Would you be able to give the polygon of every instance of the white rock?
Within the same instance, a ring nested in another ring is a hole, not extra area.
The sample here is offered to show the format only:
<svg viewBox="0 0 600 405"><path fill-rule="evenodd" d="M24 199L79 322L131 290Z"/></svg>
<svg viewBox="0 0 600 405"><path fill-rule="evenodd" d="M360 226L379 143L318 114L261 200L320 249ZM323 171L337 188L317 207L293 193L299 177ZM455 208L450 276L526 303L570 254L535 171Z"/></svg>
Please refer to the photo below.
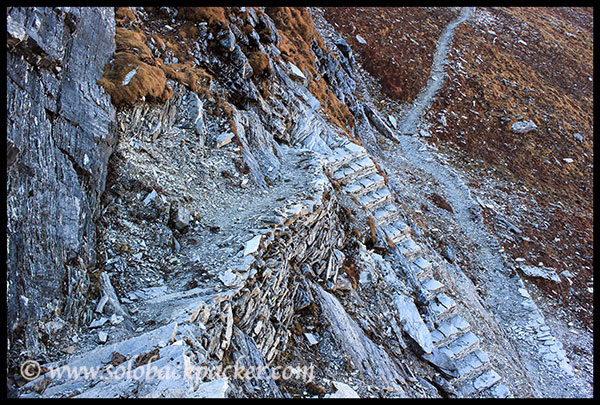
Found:
<svg viewBox="0 0 600 405"><path fill-rule="evenodd" d="M420 129L419 134L420 136L425 137L431 137L431 135L428 131L424 129Z"/></svg>
<svg viewBox="0 0 600 405"><path fill-rule="evenodd" d="M567 163L573 163L574 161L573 159L569 158L563 158L562 160Z"/></svg>
<svg viewBox="0 0 600 405"><path fill-rule="evenodd" d="M156 198L157 194L156 190L152 190L145 198L143 201L143 204L146 205L152 201Z"/></svg>
<svg viewBox="0 0 600 405"><path fill-rule="evenodd" d="M512 131L516 133L523 134L537 129L538 128L536 124L532 121L521 121L513 123L512 127Z"/></svg>
<svg viewBox="0 0 600 405"><path fill-rule="evenodd" d="M224 272L219 274L219 276L218 276L221 281L225 286L229 287L235 284L235 281L237 277L235 273L230 269L228 269Z"/></svg>
<svg viewBox="0 0 600 405"><path fill-rule="evenodd" d="M336 381L332 381L333 384L337 391L331 394L325 395L325 398L360 398L356 391L346 384L341 382Z"/></svg>
<svg viewBox="0 0 600 405"><path fill-rule="evenodd" d="M122 82L122 86L124 86L128 85L131 80L135 75L137 73L137 69L134 69L128 73L127 74L124 78Z"/></svg>
<svg viewBox="0 0 600 405"><path fill-rule="evenodd" d="M102 332L102 331L98 333L98 339L99 343L103 344L107 342L108 338L108 334L106 332Z"/></svg>
<svg viewBox="0 0 600 405"><path fill-rule="evenodd" d="M431 334L422 319L412 299L401 294L399 294L394 297L394 302L396 306L400 326L420 347L427 355L433 351L433 344Z"/></svg>
<svg viewBox="0 0 600 405"><path fill-rule="evenodd" d="M122 316L116 315L118 314L114 314L110 317L110 321L112 325L116 325L120 323L124 320L124 317Z"/></svg>
<svg viewBox="0 0 600 405"><path fill-rule="evenodd" d="M389 115L388 118L389 121L392 126L396 129L397 129L397 120L391 115Z"/></svg>
<svg viewBox="0 0 600 405"><path fill-rule="evenodd" d="M258 235L246 242L245 248L242 256L246 256L257 251L259 246L262 235Z"/></svg>
<svg viewBox="0 0 600 405"><path fill-rule="evenodd" d="M233 139L234 135L231 133L225 133L219 135L216 140L216 148L220 148L230 143Z"/></svg>
<svg viewBox="0 0 600 405"><path fill-rule="evenodd" d="M362 44L367 44L366 40L361 37L361 36L357 34L356 37L357 41Z"/></svg>
<svg viewBox="0 0 600 405"><path fill-rule="evenodd" d="M221 378L213 381L203 383L198 386L194 392L195 396L202 398L226 398L227 393L229 389L229 384L227 378Z"/></svg>
<svg viewBox="0 0 600 405"><path fill-rule="evenodd" d="M306 78L302 71L295 65L293 63L289 62L288 63L289 67L292 78L297 78L301 80L305 80Z"/></svg>
<svg viewBox="0 0 600 405"><path fill-rule="evenodd" d="M318 343L318 341L315 336L311 333L305 333L305 335L309 343L309 346L312 346Z"/></svg>
<svg viewBox="0 0 600 405"><path fill-rule="evenodd" d="M538 277L543 278L560 284L560 278L553 269L543 268L538 267L534 266L529 266L523 265L520 267L524 274L531 277Z"/></svg>
<svg viewBox="0 0 600 405"><path fill-rule="evenodd" d="M100 313L102 313L105 305L108 301L108 297L105 295L103 295L101 299L99 301L97 306L95 310L95 312Z"/></svg>
<svg viewBox="0 0 600 405"><path fill-rule="evenodd" d="M107 321L108 323L108 319L104 317L101 318L93 321L89 326L90 329L95 328L96 328L103 326Z"/></svg>

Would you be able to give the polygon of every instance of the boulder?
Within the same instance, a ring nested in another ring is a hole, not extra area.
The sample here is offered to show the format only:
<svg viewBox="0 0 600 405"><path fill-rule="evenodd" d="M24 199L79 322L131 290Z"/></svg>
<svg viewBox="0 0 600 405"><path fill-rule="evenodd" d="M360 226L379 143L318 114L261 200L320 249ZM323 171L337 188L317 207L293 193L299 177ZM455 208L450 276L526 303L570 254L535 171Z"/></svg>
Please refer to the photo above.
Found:
<svg viewBox="0 0 600 405"><path fill-rule="evenodd" d="M512 124L512 128L511 128L514 133L522 134L530 132L535 130L538 128L536 124L532 121L519 121Z"/></svg>

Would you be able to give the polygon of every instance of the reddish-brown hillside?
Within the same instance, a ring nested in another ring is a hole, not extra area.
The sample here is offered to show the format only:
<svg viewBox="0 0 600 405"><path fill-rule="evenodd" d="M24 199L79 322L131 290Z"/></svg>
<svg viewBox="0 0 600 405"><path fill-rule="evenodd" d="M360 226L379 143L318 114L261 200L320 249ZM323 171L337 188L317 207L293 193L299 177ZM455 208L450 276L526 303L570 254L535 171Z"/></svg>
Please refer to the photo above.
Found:
<svg viewBox="0 0 600 405"><path fill-rule="evenodd" d="M504 213L522 229L529 242L500 239L509 256L526 258L527 263L535 265L540 262L561 272L567 270L574 275L572 286L565 281L558 286L536 281L549 294L562 300L581 319L591 323L592 293L588 288L593 276L592 250L593 243L593 12L591 8L523 8L477 8L469 22L457 26L448 60L448 79L425 117L430 124L431 140L455 156L455 162L474 177L491 174L514 194L525 192L535 203L537 215L512 217L510 212ZM359 53L366 70L379 80L385 93L399 102L411 101L426 83L437 39L444 26L457 14L453 8L328 8L325 14ZM522 120L535 122L537 130L521 134L511 131L512 124ZM367 45L358 44L356 34L367 40ZM495 199L502 199L500 191Z"/></svg>

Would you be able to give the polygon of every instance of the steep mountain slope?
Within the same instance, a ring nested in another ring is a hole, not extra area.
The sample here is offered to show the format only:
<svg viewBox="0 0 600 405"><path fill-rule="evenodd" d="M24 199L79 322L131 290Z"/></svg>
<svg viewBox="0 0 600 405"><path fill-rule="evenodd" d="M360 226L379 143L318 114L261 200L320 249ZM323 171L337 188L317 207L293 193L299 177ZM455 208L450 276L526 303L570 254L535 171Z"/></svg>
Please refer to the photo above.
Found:
<svg viewBox="0 0 600 405"><path fill-rule="evenodd" d="M92 70L66 82L111 98L115 109L109 127L116 137L96 163L100 183L81 212L94 218L93 260L65 260L61 243L48 254L55 264L46 270L53 278L47 288L67 291L66 298L57 297L54 308L40 306L23 339L11 318L7 383L12 395L22 397L512 397L592 396L585 355L591 348L591 326L575 325L584 353L574 354L568 328L560 318L542 308L546 301L503 251L489 223L490 197L471 186L474 173L453 163L459 155L406 133L415 123L417 134L432 133L431 115L447 88L446 67L456 68L454 56L462 30L480 21L482 10L468 8L332 9L273 7L122 7L114 9L9 9L10 103L16 114L36 123L40 116L17 103L22 91L65 79L43 53L53 53L51 34L56 27L82 27L88 19L105 18L112 56L105 51ZM9 214L13 225L25 206L16 180L29 178L34 197L46 182L34 147L23 161L24 138L12 123L7 137L14 150L9 173ZM20 227L9 226L9 238L19 241L9 263L9 300L26 305L28 273L18 273L27 243L34 243L45 230L30 217L23 217ZM91 157L74 152L66 164L78 174L73 186L89 185L84 170ZM82 36L73 44L63 35L68 50L85 62L95 35ZM46 118L66 119L70 98L61 98L64 108L46 110ZM59 183L49 188L64 191L55 201L65 212L74 202ZM67 227L57 228L57 237L76 242L71 212ZM51 128L27 139L54 139L59 132ZM60 173L64 165L58 162L50 168ZM27 71L27 80L20 82L18 72ZM392 17L402 30L386 24ZM357 12L374 17L356 20ZM394 55L387 46L402 48ZM16 305L14 314L26 316ZM383 33L393 33L389 43Z"/></svg>
<svg viewBox="0 0 600 405"><path fill-rule="evenodd" d="M481 196L495 201L499 214L522 231L516 238L506 231L506 224L493 219L493 213L487 213L489 228L496 229L503 247L515 258L524 258L527 264L547 266L570 276L557 286L538 279L533 279L544 292L563 304L585 325L592 325L592 299L590 287L592 283L593 153L593 87L592 40L593 18L590 8L478 8L469 23L458 26L453 48L449 54L447 83L429 109L422 124L426 136L453 156L453 162L470 174L473 188L484 187L485 178L493 178L497 183L481 191ZM353 43L367 71L378 79L384 93L400 103L412 102L424 84L423 72L429 72L437 32L427 20L416 28L412 14L423 14L438 21L441 28L452 10L330 8L324 13ZM404 54L420 54L411 59L419 68L397 69L395 59ZM538 128L522 133L511 130L515 123L532 120ZM391 33L389 42L378 39L384 28ZM356 33L368 39L367 46L356 42ZM403 91L395 90L399 81L420 85L405 85ZM508 199L519 200L514 204L505 204Z"/></svg>

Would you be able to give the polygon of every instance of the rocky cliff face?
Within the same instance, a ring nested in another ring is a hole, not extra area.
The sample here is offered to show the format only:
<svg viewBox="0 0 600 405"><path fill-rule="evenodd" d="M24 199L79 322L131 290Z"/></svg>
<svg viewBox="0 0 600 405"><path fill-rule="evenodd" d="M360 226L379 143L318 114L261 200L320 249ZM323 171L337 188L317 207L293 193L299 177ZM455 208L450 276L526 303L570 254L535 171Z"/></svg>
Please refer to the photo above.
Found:
<svg viewBox="0 0 600 405"><path fill-rule="evenodd" d="M88 306L89 284L88 269L96 265L96 220L99 210L99 198L105 187L108 160L117 138L113 128L115 121L115 108L106 94L95 82L102 77L103 67L114 51L114 13L112 9L83 9L73 8L39 9L9 8L7 14L7 306L9 357L16 358L21 351L29 356L44 358L47 342L52 340L56 329L81 327L90 321Z"/></svg>
<svg viewBox="0 0 600 405"><path fill-rule="evenodd" d="M378 108L369 76L357 63L351 47L323 18L322 11L290 8L157 8L99 9L10 9L7 15L9 72L8 181L9 385L17 397L443 397L580 396L588 392L518 276L506 274L503 261L485 242L473 262L493 264L488 277L498 280L495 298L486 297L455 261L451 251L434 248L405 204L412 205L411 172L451 186L466 202L455 209L458 220L471 220L470 234L484 233L474 202L457 174L433 161L426 147L399 133L403 117L385 117ZM502 294L512 295L510 313L523 321L512 323L488 306ZM541 341L520 340L531 329ZM470 15L468 10L452 23L459 24ZM535 348L535 355L522 350L526 343ZM24 369L18 370L26 359L37 361ZM431 166L413 164L416 155ZM73 378L73 373L88 373L86 378Z"/></svg>

